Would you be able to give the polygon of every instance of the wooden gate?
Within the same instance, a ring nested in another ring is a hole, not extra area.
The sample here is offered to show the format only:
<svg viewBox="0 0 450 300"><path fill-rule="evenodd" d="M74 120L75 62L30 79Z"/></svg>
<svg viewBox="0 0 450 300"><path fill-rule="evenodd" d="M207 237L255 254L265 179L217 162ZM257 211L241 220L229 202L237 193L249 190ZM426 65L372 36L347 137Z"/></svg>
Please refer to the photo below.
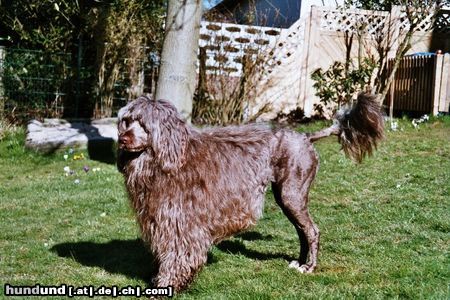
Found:
<svg viewBox="0 0 450 300"><path fill-rule="evenodd" d="M401 61L385 101L386 105L395 112L426 113L436 114L439 112L448 112L450 99L448 97L448 93L447 88L449 80L448 72L449 64L448 54L446 55L432 55L410 56L404 57ZM389 61L388 69L391 69L393 65L393 59Z"/></svg>

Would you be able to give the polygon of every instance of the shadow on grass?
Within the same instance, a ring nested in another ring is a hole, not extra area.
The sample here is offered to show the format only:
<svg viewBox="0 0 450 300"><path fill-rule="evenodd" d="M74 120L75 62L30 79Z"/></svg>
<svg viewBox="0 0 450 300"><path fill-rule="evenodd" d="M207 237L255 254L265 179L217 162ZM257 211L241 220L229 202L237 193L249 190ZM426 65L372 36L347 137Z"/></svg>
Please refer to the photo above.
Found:
<svg viewBox="0 0 450 300"><path fill-rule="evenodd" d="M121 274L130 278L142 280L150 284L152 278L156 275L157 267L152 256L147 249L140 238L135 240L113 240L106 243L84 242L86 241L57 244L50 249L60 257L72 259L85 266L102 268L110 273ZM279 259L292 260L293 258L287 255L278 253L264 253L246 248L242 240L247 240L251 241L260 240L273 240L272 235L264 236L257 232L247 232L237 235L237 239L223 241L216 246L219 250L228 253L243 255L251 259L262 260ZM207 264L212 264L218 261L209 251Z"/></svg>
<svg viewBox="0 0 450 300"><path fill-rule="evenodd" d="M260 240L264 240L268 241L273 240L273 236L271 235L267 235L265 236L260 233L256 231L246 231L242 233L236 235L237 238L240 238L244 240L251 241Z"/></svg>
<svg viewBox="0 0 450 300"><path fill-rule="evenodd" d="M289 261L293 260L294 258L286 254L278 253L265 253L250 249L245 246L242 240L252 241L259 240L269 241L274 238L270 235L264 236L259 233L254 231L245 232L236 236L237 239L227 240L223 241L216 246L218 249L226 253L239 254L251 259L259 260L263 260L282 259Z"/></svg>
<svg viewBox="0 0 450 300"><path fill-rule="evenodd" d="M112 139L104 138L102 139L92 139L88 141L87 149L90 159L109 164L116 164L116 142Z"/></svg>
<svg viewBox="0 0 450 300"><path fill-rule="evenodd" d="M116 126L112 118L108 119L97 120L83 119L78 119L56 120L51 121L44 126L40 125L42 128L39 133L27 134L25 146L30 149L33 149L44 156L51 157L57 153L70 147L87 147L87 151L90 159L109 164L115 164L116 160L116 154L117 144L112 131ZM59 141L54 141L54 138L50 139L52 141L47 141L42 137L46 134L56 135L61 135L58 137ZM103 130L101 133L98 126L102 126ZM34 124L40 124L40 123L33 120ZM47 134L44 130L50 130Z"/></svg>
<svg viewBox="0 0 450 300"><path fill-rule="evenodd" d="M87 144L87 148L88 154L90 159L98 161L109 164L115 164L116 160L116 143L114 139L109 137L102 136L98 128L92 125L89 121L85 121L85 123L71 123L71 127L75 129L79 132L85 134L88 140Z"/></svg>
<svg viewBox="0 0 450 300"><path fill-rule="evenodd" d="M106 243L84 242L63 243L53 246L50 250L61 257L70 258L85 266L102 268L111 273L121 274L130 278L143 280L149 284L156 273L156 266L151 255L140 238L135 240L113 240Z"/></svg>

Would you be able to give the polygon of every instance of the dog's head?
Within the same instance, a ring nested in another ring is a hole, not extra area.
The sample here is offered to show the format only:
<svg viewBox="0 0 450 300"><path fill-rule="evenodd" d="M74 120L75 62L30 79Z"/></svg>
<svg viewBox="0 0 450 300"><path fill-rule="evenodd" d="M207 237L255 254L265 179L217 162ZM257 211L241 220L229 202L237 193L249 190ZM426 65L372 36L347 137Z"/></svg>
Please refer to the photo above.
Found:
<svg viewBox="0 0 450 300"><path fill-rule="evenodd" d="M146 97L141 97L129 103L119 111L118 118L119 150L126 152L147 152L160 166L164 172L172 172L183 166L185 159L185 151L189 130L185 122L178 113L176 109L170 102L163 100L154 101Z"/></svg>

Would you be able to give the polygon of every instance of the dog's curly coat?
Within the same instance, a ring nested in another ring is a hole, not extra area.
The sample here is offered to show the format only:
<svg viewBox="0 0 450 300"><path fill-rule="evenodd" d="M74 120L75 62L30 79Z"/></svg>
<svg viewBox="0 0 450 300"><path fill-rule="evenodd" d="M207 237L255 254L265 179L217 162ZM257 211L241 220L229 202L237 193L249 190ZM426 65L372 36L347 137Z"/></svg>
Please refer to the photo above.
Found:
<svg viewBox="0 0 450 300"><path fill-rule="evenodd" d="M274 129L260 125L234 126L201 130L189 126L182 119L173 105L163 100L154 101L143 96L133 101L119 111L119 145L118 168L124 175L127 189L141 229L144 241L148 243L159 265L159 270L155 282L157 286L173 286L176 292L187 286L207 259L208 249L214 244L255 224L262 213L266 188L271 182L276 201L297 230L301 245L299 259L289 264L304 274L311 272L316 268L319 243L319 231L308 212L308 194L319 164L312 142L330 135L337 135L345 153L358 162L367 154L371 153L383 135L383 117L373 96L361 93L354 107L338 114L334 126L312 134L302 134L284 129Z"/></svg>

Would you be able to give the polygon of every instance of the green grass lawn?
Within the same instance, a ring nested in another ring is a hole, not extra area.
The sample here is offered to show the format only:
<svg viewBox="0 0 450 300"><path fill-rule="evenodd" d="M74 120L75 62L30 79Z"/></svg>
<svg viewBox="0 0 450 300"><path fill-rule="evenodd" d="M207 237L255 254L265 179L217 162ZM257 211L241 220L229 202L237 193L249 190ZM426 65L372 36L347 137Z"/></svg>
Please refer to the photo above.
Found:
<svg viewBox="0 0 450 300"><path fill-rule="evenodd" d="M407 120L400 120L400 130L386 133L387 137L373 157L367 159L360 165L356 165L344 157L334 137L323 140L316 145L321 158L321 167L311 193L310 211L321 230L321 247L318 270L312 275L304 275L287 268L288 261L295 258L298 252L298 240L294 229L275 204L272 194L268 192L264 215L256 227L239 236L223 242L211 250L208 263L188 290L175 298L180 299L287 299L310 298L377 298L448 299L450 278L449 242L450 236L450 117L432 120L416 129ZM20 130L0 140L0 258L1 298L5 283L16 285L55 285L66 284L76 286L146 286L152 274L151 258L140 241L138 229L128 202L121 175L116 170L115 166L87 159L73 160L74 153L65 160L62 153L43 156L24 150L24 133ZM316 130L323 123L302 126L301 130ZM69 166L76 174L65 176L64 166ZM91 168L87 173L82 169L85 164Z"/></svg>

